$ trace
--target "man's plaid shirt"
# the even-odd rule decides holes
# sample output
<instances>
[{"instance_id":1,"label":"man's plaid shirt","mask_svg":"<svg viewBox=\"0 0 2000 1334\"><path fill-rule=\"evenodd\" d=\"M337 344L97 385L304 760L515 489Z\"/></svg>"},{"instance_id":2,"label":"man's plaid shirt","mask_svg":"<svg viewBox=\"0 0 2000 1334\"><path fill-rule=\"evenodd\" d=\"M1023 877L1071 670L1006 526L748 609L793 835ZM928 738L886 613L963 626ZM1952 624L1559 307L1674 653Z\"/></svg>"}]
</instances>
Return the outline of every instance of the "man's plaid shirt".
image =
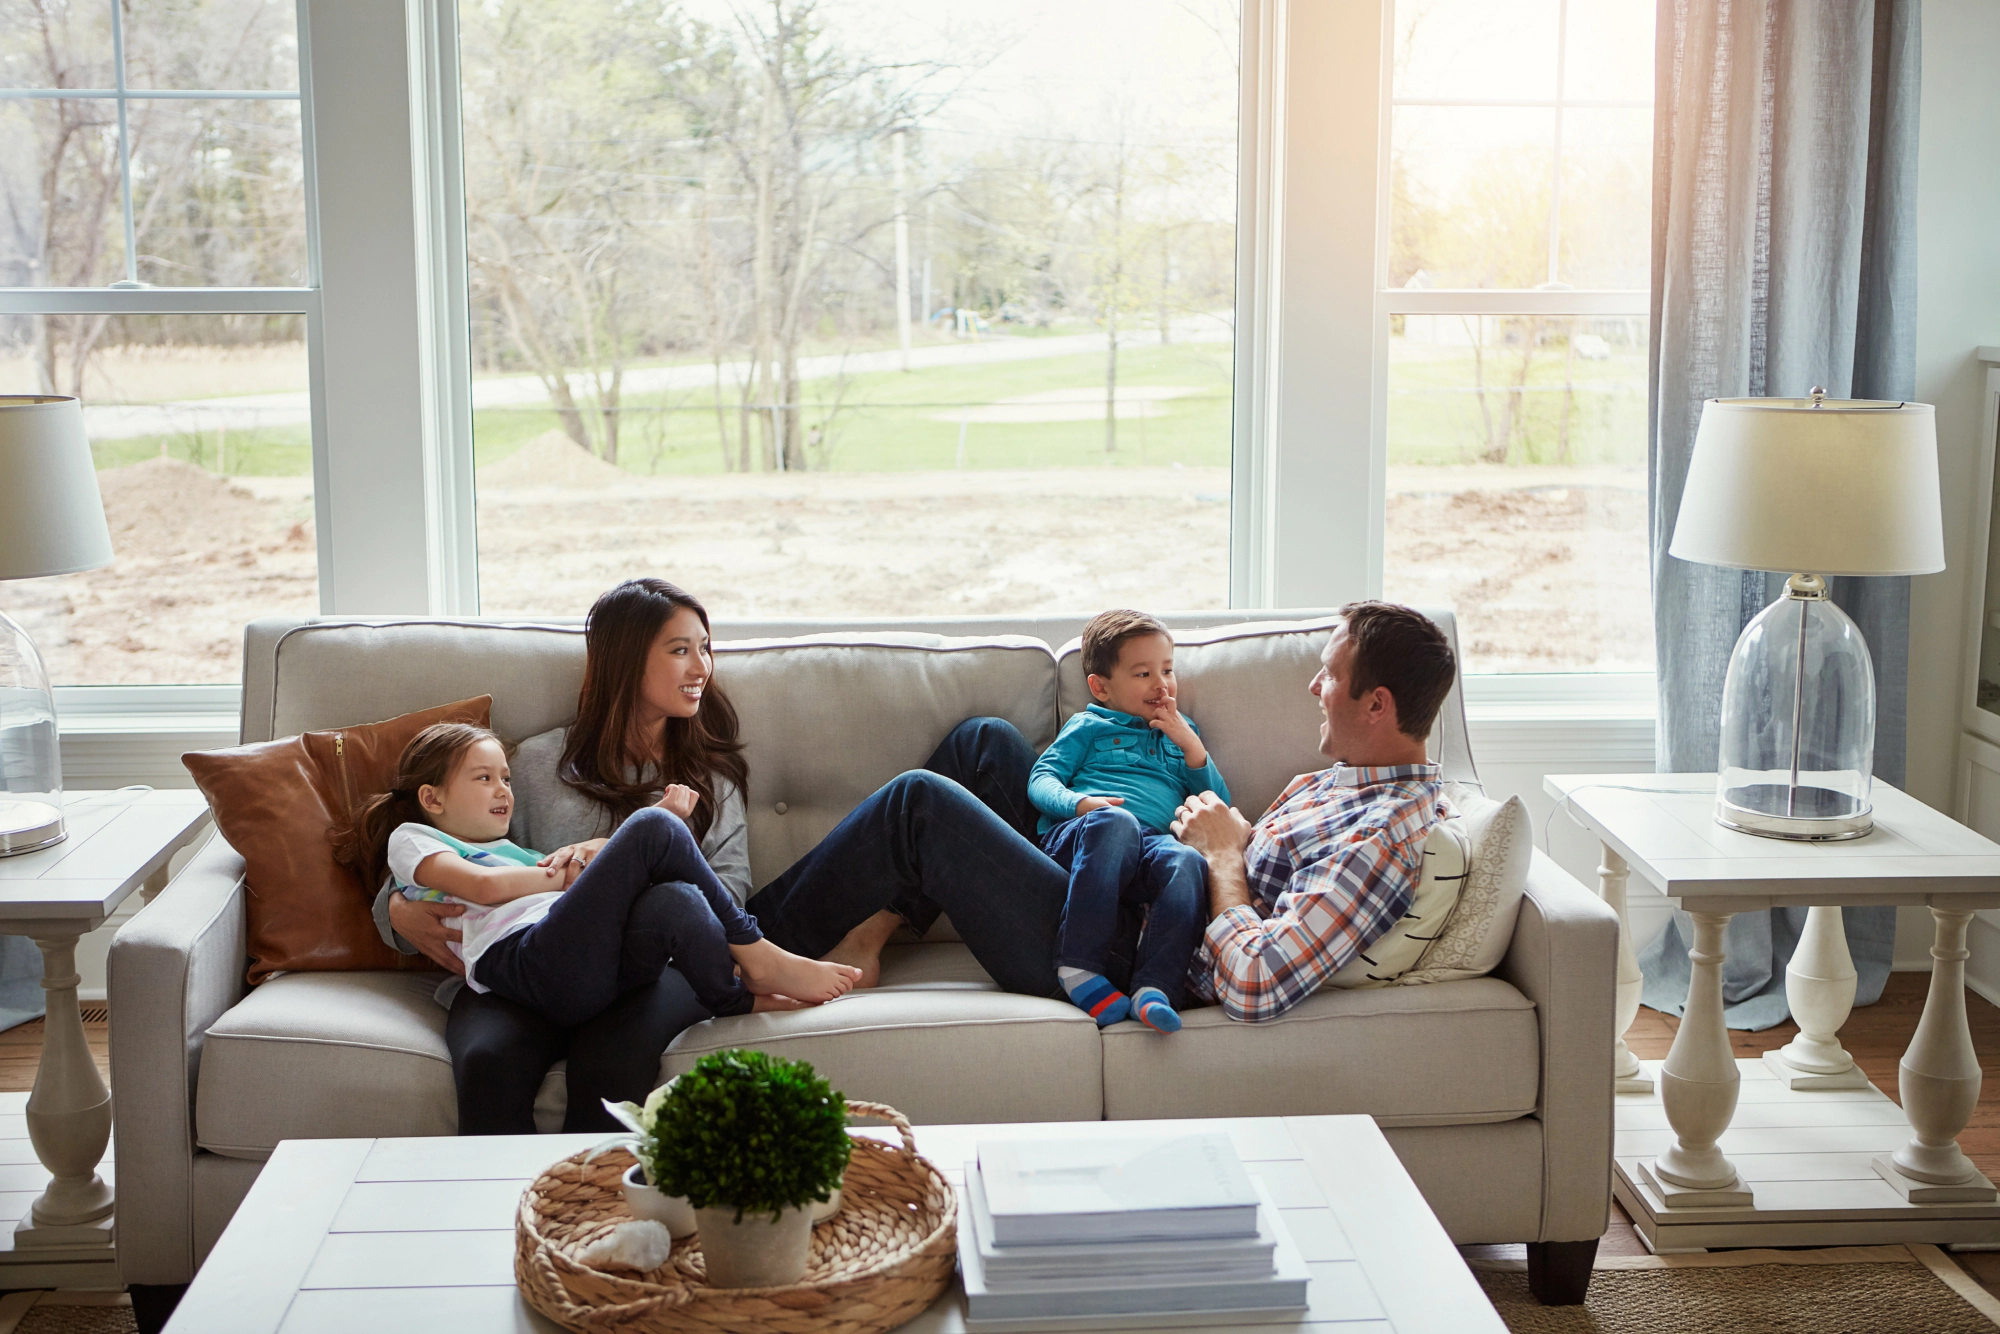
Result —
<instances>
[{"instance_id":1,"label":"man's plaid shirt","mask_svg":"<svg viewBox=\"0 0 2000 1334\"><path fill-rule=\"evenodd\" d=\"M1343 766L1295 778L1261 819L1245 853L1252 904L1231 909L1212 920L1190 970L1190 988L1204 1000L1219 1002L1232 1019L1254 1022L1273 1018L1298 1003L1385 932L1410 908L1421 873L1423 842L1431 827L1451 813L1442 798L1439 767L1428 764L1362 768Z\"/></svg>"}]
</instances>

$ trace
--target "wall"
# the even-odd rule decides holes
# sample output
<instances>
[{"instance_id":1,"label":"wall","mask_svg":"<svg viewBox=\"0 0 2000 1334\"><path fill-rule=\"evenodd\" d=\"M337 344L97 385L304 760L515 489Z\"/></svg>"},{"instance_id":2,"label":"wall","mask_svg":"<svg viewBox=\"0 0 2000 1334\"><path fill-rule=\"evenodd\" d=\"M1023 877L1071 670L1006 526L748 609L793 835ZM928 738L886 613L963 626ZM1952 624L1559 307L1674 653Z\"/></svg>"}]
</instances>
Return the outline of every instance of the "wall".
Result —
<instances>
[{"instance_id":1,"label":"wall","mask_svg":"<svg viewBox=\"0 0 2000 1334\"><path fill-rule=\"evenodd\" d=\"M1969 535L1983 388L1975 347L2000 342L2000 81L1993 77L1992 62L2000 50L2000 5L1988 0L1927 0L1923 9L1923 79L1918 174L1918 269L1916 398L1936 405L1948 570L1914 580L1911 626L1908 790L1939 809L1952 810L1961 705L1963 636L1976 613L1963 553ZM1972 983L1991 997L2000 996L2000 927L1986 920L1975 929ZM1927 913L1907 909L1898 945L1929 933Z\"/></svg>"}]
</instances>

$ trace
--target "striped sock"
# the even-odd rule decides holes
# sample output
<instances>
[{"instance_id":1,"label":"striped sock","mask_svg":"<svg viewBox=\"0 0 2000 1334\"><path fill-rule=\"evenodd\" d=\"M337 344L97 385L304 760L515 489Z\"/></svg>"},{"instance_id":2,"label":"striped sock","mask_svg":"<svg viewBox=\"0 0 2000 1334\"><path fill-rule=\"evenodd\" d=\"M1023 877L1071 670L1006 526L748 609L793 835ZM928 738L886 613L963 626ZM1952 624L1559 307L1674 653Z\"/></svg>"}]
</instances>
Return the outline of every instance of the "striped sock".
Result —
<instances>
[{"instance_id":1,"label":"striped sock","mask_svg":"<svg viewBox=\"0 0 2000 1334\"><path fill-rule=\"evenodd\" d=\"M1162 1033L1178 1032L1182 1026L1181 1018L1160 989L1148 986L1140 988L1132 995L1132 1016L1150 1028Z\"/></svg>"},{"instance_id":2,"label":"striped sock","mask_svg":"<svg viewBox=\"0 0 2000 1334\"><path fill-rule=\"evenodd\" d=\"M1101 975L1079 969L1064 967L1059 970L1059 977L1072 1002L1092 1016L1101 1028L1126 1019L1131 1003L1128 997L1113 986Z\"/></svg>"}]
</instances>

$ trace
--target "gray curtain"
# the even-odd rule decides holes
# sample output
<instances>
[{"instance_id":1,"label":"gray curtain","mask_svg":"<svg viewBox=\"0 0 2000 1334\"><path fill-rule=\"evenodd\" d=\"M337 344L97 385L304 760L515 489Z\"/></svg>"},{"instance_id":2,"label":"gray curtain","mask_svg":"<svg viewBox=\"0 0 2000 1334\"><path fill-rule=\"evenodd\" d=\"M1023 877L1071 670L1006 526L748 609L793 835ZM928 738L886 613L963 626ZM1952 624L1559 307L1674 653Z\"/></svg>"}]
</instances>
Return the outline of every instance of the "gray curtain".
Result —
<instances>
[{"instance_id":1,"label":"gray curtain","mask_svg":"<svg viewBox=\"0 0 2000 1334\"><path fill-rule=\"evenodd\" d=\"M1784 577L1685 563L1667 556L1703 401L1714 396L1801 396L1818 384L1832 397L1905 399L1914 391L1919 0L1660 0L1657 43L1650 403L1651 547L1659 690L1657 757L1660 771L1711 772L1717 765L1720 702L1729 653L1745 623L1779 594ZM1875 773L1898 784L1904 771L1909 597L1907 578L1834 579L1833 598L1858 622L1873 651L1878 697ZM1787 1018L1783 972L1804 922L1803 908L1736 916L1726 939L1725 1013L1731 1027L1761 1030ZM1645 1004L1678 1015L1685 997L1691 924L1679 914L1642 958ZM1893 949L1894 909L1845 910L1861 1005L1879 998Z\"/></svg>"}]
</instances>

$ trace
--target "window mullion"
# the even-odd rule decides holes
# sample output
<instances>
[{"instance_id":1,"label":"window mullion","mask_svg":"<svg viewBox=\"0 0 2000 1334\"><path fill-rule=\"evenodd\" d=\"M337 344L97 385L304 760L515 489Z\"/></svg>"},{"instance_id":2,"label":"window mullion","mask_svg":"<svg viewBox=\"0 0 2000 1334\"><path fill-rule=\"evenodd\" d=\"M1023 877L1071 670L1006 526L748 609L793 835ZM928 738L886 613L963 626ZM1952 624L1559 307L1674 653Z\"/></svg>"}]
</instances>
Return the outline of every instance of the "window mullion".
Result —
<instances>
[{"instance_id":1,"label":"window mullion","mask_svg":"<svg viewBox=\"0 0 2000 1334\"><path fill-rule=\"evenodd\" d=\"M115 87L118 123L118 138L120 161L122 217L125 246L125 284L132 286L140 286L136 268L136 234L130 156L130 141L126 70L121 6L119 0L108 0L111 9Z\"/></svg>"}]
</instances>

